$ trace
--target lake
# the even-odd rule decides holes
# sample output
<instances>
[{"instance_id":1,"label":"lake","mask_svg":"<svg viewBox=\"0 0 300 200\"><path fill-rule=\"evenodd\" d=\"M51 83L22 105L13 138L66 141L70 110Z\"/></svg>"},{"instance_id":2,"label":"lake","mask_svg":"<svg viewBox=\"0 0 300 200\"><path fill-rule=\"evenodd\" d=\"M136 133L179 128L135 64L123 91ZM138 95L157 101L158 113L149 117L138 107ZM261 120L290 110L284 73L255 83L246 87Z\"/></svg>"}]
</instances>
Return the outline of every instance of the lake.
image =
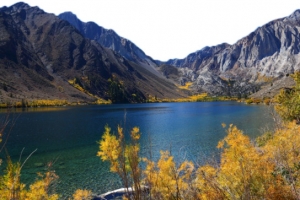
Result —
<instances>
[{"instance_id":1,"label":"lake","mask_svg":"<svg viewBox=\"0 0 300 200\"><path fill-rule=\"evenodd\" d=\"M170 150L177 161L187 159L202 165L206 159L217 153L216 144L227 135L221 124L234 124L252 138L259 136L263 130L272 129L273 125L270 107L262 105L247 105L235 102L196 102L194 103L162 103L140 104L124 104L93 106L42 108L19 110L10 114L10 123L4 134L9 135L6 147L9 154L13 160L18 160L23 149L21 158L23 162L32 151L37 150L27 161L22 171L21 180L26 183L34 181L36 172L43 172L47 163L52 162L55 170L59 177L56 190L64 198L71 195L77 188L88 189L99 194L110 190L119 188L121 184L115 174L110 173L108 163L104 163L96 155L99 147L97 143L101 138L106 123L116 132L117 125L121 125L128 134L132 127L138 126L142 134L140 140L142 156L147 156L151 150L154 159L159 159L159 150ZM3 150L0 155L2 159L6 158ZM5 117L5 112L1 111L0 117Z\"/></svg>"}]
</instances>

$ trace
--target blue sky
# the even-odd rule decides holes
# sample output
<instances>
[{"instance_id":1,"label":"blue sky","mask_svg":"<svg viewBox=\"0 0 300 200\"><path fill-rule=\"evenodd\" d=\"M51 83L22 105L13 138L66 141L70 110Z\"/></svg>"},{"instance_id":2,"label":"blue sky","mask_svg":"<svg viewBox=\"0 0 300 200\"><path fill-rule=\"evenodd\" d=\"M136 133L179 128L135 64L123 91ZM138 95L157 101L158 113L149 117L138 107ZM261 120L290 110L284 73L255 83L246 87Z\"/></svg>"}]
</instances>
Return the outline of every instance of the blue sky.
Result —
<instances>
[{"instance_id":1,"label":"blue sky","mask_svg":"<svg viewBox=\"0 0 300 200\"><path fill-rule=\"evenodd\" d=\"M53 13L57 15L66 11L70 11L77 15L83 22L92 21L105 28L115 30L119 35L132 41L143 50L148 55L156 59L164 61L173 58L183 58L189 54L206 46L213 46L225 42L232 44L264 24L272 20L287 16L294 12L296 9L300 9L300 0L84 0L28 0L24 2L32 6L38 6L46 12ZM9 6L19 1L11 0L1 0L0 7Z\"/></svg>"}]
</instances>

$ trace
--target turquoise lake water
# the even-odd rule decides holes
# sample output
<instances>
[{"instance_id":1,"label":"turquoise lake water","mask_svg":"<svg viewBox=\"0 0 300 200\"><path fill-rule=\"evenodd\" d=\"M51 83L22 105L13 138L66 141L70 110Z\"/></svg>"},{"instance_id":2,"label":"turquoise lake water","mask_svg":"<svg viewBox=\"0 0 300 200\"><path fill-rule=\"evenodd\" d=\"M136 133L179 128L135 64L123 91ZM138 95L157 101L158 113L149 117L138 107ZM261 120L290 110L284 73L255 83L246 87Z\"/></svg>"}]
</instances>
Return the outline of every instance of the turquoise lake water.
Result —
<instances>
[{"instance_id":1,"label":"turquoise lake water","mask_svg":"<svg viewBox=\"0 0 300 200\"><path fill-rule=\"evenodd\" d=\"M158 159L160 150L170 150L177 161L187 159L199 164L203 164L207 158L218 153L216 146L219 140L225 137L226 133L221 124L234 124L252 138L259 136L263 130L272 129L271 107L260 105L247 105L235 102L199 102L197 103L164 103L142 104L125 104L94 106L68 107L39 109L18 110L10 115L10 124L4 133L9 136L6 146L7 151L13 160L18 160L23 147L22 162L32 151L37 150L24 165L21 180L26 183L33 182L36 172L43 172L47 163L53 162L53 168L60 177L56 186L56 191L61 194L63 199L71 195L77 188L88 189L100 194L110 190L119 188L121 184L116 175L110 173L108 163L103 163L96 155L98 148L98 142L101 138L106 123L116 132L117 125L121 125L128 133L132 127L138 126L142 134L140 142L141 144L142 156L147 156L151 150L154 159ZM5 160L5 151L2 150L0 157ZM0 114L2 118L6 115L4 111Z\"/></svg>"}]
</instances>

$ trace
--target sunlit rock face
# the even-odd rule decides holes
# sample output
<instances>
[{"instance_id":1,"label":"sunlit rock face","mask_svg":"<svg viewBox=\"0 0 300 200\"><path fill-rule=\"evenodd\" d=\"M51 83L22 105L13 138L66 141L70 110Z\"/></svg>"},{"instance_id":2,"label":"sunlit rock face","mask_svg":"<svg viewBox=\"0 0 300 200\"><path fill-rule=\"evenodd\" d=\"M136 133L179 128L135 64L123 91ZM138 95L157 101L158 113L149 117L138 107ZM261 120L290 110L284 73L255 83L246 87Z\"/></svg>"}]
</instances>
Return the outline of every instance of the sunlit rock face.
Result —
<instances>
[{"instance_id":1,"label":"sunlit rock face","mask_svg":"<svg viewBox=\"0 0 300 200\"><path fill-rule=\"evenodd\" d=\"M279 78L292 73L296 70L300 70L300 33L300 10L297 10L290 16L272 21L263 26L258 28L247 36L241 39L233 45L223 44L211 47L206 47L196 52L189 55L183 59L172 59L166 62L166 64L176 66L182 71L182 75L185 79L194 83L194 89L201 88L213 93L218 94L234 93L232 94L247 93L251 93L257 90L269 80Z\"/></svg>"}]
</instances>

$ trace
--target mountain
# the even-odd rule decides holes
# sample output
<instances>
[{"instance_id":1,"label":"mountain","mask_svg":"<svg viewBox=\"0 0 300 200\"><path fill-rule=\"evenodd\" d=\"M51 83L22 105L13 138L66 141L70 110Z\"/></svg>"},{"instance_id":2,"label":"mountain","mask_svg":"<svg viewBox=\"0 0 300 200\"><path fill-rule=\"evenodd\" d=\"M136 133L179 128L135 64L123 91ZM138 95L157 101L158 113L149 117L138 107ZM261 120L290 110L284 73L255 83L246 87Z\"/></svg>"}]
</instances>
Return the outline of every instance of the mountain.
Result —
<instances>
[{"instance_id":1,"label":"mountain","mask_svg":"<svg viewBox=\"0 0 300 200\"><path fill-rule=\"evenodd\" d=\"M81 101L88 102L93 101L97 98L111 99L115 102L142 102L150 97L169 98L174 98L186 96L173 82L182 85L189 84L192 93L207 92L213 95L247 96L264 88L266 92L260 94L272 93L265 87L281 83L283 88L286 82L291 85L291 81L279 81L300 68L300 10L296 11L290 16L272 21L256 30L232 45L225 43L210 47L206 47L189 55L183 59L171 59L166 62L157 61L148 56L132 42L119 36L112 30L108 30L92 22L83 23L74 14L67 12L57 16L46 13L38 7L31 7L24 3L18 3L12 6L0 8L0 102L16 101L22 99L65 99L71 101Z\"/></svg>"},{"instance_id":2,"label":"mountain","mask_svg":"<svg viewBox=\"0 0 300 200\"><path fill-rule=\"evenodd\" d=\"M58 16L59 18L67 21L71 24L85 37L97 41L101 45L105 47L109 48L121 55L128 60L136 63L148 70L157 75L160 76L156 69L157 65L155 61L150 57L145 54L142 50L133 43L127 39L119 36L116 32L110 29L109 30L102 27L93 22L89 22L85 23L78 19L76 15L71 12L64 12Z\"/></svg>"},{"instance_id":3,"label":"mountain","mask_svg":"<svg viewBox=\"0 0 300 200\"><path fill-rule=\"evenodd\" d=\"M159 76L138 63L128 60L114 51L102 46L94 40L88 39L68 22L59 18L53 14L49 14L37 7L31 7L24 3L18 3L12 6L0 8L0 87L0 102L13 101L24 99L32 100L35 99L65 99L71 101L94 101L97 96L106 99L111 99L115 102L143 102L150 96L156 96L162 98L174 98L182 95L175 85L161 76ZM73 86L76 85L77 89Z\"/></svg>"},{"instance_id":4,"label":"mountain","mask_svg":"<svg viewBox=\"0 0 300 200\"><path fill-rule=\"evenodd\" d=\"M237 95L253 93L261 88L262 86L300 69L300 37L299 33L300 29L300 10L296 10L292 15L284 18L272 21L263 26L258 28L247 36L241 39L233 45L223 44L211 47L206 47L189 55L183 59L172 59L162 64L178 67L180 76L179 78L182 83L189 81L193 82L193 87L195 91L201 89L213 94L224 94Z\"/></svg>"}]
</instances>

